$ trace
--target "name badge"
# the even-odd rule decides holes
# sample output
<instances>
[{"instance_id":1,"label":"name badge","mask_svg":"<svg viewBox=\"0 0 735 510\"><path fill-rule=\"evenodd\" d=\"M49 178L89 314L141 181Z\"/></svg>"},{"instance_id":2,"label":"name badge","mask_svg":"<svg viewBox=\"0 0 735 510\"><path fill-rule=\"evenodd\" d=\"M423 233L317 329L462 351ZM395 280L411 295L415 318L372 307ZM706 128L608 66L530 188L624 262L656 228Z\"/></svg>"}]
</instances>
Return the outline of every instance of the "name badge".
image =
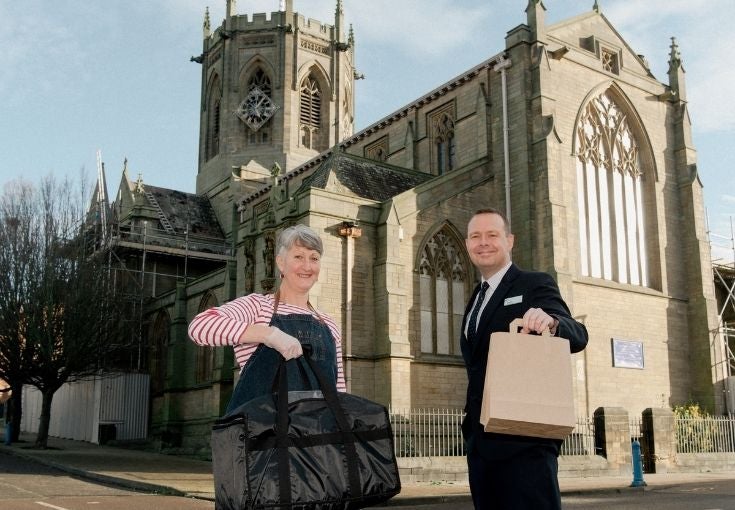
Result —
<instances>
[{"instance_id":1,"label":"name badge","mask_svg":"<svg viewBox=\"0 0 735 510\"><path fill-rule=\"evenodd\" d=\"M504 299L504 306L507 306L515 304L521 303L523 299L522 295L512 297Z\"/></svg>"}]
</instances>

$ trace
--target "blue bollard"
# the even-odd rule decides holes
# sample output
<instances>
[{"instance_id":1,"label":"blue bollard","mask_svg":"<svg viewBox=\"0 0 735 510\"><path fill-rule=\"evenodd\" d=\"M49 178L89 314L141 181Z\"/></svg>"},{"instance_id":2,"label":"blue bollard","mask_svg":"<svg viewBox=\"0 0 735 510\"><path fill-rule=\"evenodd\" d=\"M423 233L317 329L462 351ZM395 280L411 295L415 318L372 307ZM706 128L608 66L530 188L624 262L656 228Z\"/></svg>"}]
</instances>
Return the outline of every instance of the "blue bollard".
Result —
<instances>
[{"instance_id":1,"label":"blue bollard","mask_svg":"<svg viewBox=\"0 0 735 510\"><path fill-rule=\"evenodd\" d=\"M635 438L632 443L632 452L633 474L633 480L630 487L640 487L648 485L643 478L643 472L641 451L641 447L639 441Z\"/></svg>"},{"instance_id":2,"label":"blue bollard","mask_svg":"<svg viewBox=\"0 0 735 510\"><path fill-rule=\"evenodd\" d=\"M12 443L12 422L8 421L5 425L5 431L4 444L9 447Z\"/></svg>"}]
</instances>

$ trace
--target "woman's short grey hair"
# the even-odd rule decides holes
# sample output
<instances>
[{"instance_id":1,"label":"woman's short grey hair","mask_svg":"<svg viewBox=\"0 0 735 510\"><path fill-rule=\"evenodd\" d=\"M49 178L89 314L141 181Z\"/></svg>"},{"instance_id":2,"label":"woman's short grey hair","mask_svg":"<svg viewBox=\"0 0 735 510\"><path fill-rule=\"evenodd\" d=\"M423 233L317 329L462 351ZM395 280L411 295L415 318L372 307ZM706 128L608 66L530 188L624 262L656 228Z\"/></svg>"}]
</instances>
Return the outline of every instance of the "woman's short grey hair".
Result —
<instances>
[{"instance_id":1,"label":"woman's short grey hair","mask_svg":"<svg viewBox=\"0 0 735 510\"><path fill-rule=\"evenodd\" d=\"M278 236L276 248L276 256L282 256L288 250L295 245L301 246L308 249L316 251L321 255L323 251L323 245L320 236L312 229L305 225L297 224L282 230Z\"/></svg>"}]
</instances>

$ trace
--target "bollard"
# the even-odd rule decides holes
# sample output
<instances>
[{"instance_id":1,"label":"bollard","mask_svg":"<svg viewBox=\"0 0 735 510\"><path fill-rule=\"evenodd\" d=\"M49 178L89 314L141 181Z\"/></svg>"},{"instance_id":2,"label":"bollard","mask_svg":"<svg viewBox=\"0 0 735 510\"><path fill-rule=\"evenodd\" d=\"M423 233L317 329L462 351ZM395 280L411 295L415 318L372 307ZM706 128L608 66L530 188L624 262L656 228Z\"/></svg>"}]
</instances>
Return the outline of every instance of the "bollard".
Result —
<instances>
[{"instance_id":1,"label":"bollard","mask_svg":"<svg viewBox=\"0 0 735 510\"><path fill-rule=\"evenodd\" d=\"M632 451L633 473L633 480L630 487L641 487L647 485L643 478L643 470L641 452L641 447L639 441L635 438L632 443Z\"/></svg>"},{"instance_id":2,"label":"bollard","mask_svg":"<svg viewBox=\"0 0 735 510\"><path fill-rule=\"evenodd\" d=\"M12 422L8 421L5 425L5 434L4 443L6 446L10 446L12 442Z\"/></svg>"}]
</instances>

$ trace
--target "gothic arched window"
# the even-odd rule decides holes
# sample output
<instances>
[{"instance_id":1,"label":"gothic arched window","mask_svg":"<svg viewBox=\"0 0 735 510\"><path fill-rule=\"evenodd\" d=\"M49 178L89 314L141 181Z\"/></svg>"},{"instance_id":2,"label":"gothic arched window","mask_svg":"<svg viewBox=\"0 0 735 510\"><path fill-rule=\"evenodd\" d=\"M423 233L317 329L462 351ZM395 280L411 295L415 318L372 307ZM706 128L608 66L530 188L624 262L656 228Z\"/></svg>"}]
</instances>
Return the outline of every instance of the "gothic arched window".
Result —
<instances>
[{"instance_id":1,"label":"gothic arched window","mask_svg":"<svg viewBox=\"0 0 735 510\"><path fill-rule=\"evenodd\" d=\"M196 383L208 382L212 380L212 375L214 364L215 348L211 346L197 346L196 357ZM208 292L203 298L200 304L198 312L200 313L208 309L218 305L217 299L212 293Z\"/></svg>"},{"instance_id":2,"label":"gothic arched window","mask_svg":"<svg viewBox=\"0 0 735 510\"><path fill-rule=\"evenodd\" d=\"M643 176L638 141L630 126L626 113L617 105L611 93L607 91L595 97L585 106L576 128L578 148L577 155L577 175L581 271L582 275L630 284L649 286L649 270L647 260L643 202Z\"/></svg>"},{"instance_id":3,"label":"gothic arched window","mask_svg":"<svg viewBox=\"0 0 735 510\"><path fill-rule=\"evenodd\" d=\"M300 88L300 129L302 138L301 140L304 147L316 150L325 150L321 142L322 106L322 93L318 83L312 75L308 75L303 81Z\"/></svg>"},{"instance_id":4,"label":"gothic arched window","mask_svg":"<svg viewBox=\"0 0 735 510\"><path fill-rule=\"evenodd\" d=\"M219 153L221 118L221 97L222 93L219 79L215 78L209 88L209 97L207 102L205 152L206 161L210 159Z\"/></svg>"},{"instance_id":5,"label":"gothic arched window","mask_svg":"<svg viewBox=\"0 0 735 510\"><path fill-rule=\"evenodd\" d=\"M427 241L422 251L419 268L420 316L420 352L425 353L443 355L460 355L459 338L466 301L469 295L469 273L468 264L463 254L464 250L461 237L450 225L446 224Z\"/></svg>"},{"instance_id":6,"label":"gothic arched window","mask_svg":"<svg viewBox=\"0 0 735 510\"><path fill-rule=\"evenodd\" d=\"M455 154L456 150L454 132L454 123L452 119L448 114L444 113L438 118L435 130L435 137L437 164L437 171L439 175L454 169L455 163Z\"/></svg>"},{"instance_id":7,"label":"gothic arched window","mask_svg":"<svg viewBox=\"0 0 735 510\"><path fill-rule=\"evenodd\" d=\"M269 97L271 97L272 88L270 79L266 73L259 67L251 77L248 83L248 91L250 91L256 87Z\"/></svg>"},{"instance_id":8,"label":"gothic arched window","mask_svg":"<svg viewBox=\"0 0 735 510\"><path fill-rule=\"evenodd\" d=\"M153 325L151 336L152 341L150 345L149 367L149 371L151 378L151 390L152 394L159 394L163 392L165 388L166 371L167 363L167 350L169 342L170 326L170 317L166 310L160 310L156 316Z\"/></svg>"},{"instance_id":9,"label":"gothic arched window","mask_svg":"<svg viewBox=\"0 0 735 510\"><path fill-rule=\"evenodd\" d=\"M247 93L235 113L245 124L249 128L246 135L248 143L252 145L269 143L271 139L271 120L278 108L273 101L271 95L272 91L271 80L261 67L257 67L250 77L246 86Z\"/></svg>"}]
</instances>

